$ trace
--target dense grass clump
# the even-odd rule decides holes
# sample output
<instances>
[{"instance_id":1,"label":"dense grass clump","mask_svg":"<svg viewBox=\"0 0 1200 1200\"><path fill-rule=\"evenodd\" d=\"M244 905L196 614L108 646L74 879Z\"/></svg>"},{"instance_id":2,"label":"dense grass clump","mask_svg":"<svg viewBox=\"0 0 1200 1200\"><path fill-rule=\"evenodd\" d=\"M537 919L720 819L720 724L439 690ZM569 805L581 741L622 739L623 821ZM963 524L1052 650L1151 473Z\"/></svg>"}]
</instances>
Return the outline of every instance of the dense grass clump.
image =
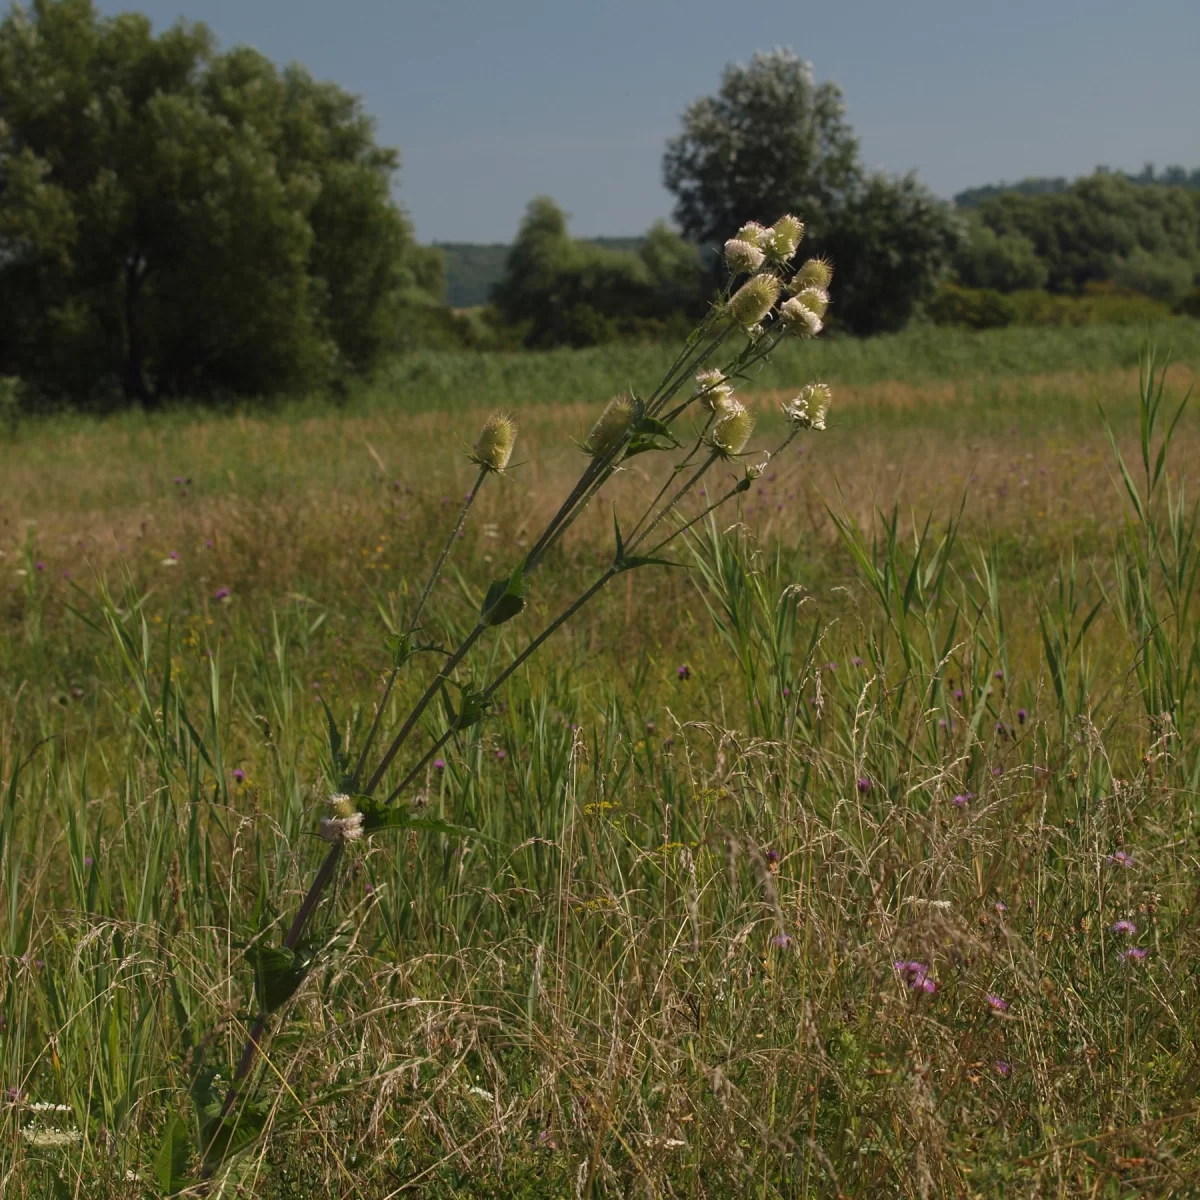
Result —
<instances>
[{"instance_id":1,"label":"dense grass clump","mask_svg":"<svg viewBox=\"0 0 1200 1200\"><path fill-rule=\"evenodd\" d=\"M1186 1193L1200 1176L1197 1160L1195 815L1200 769L1195 523L1196 425L1160 377L1060 373L1054 377L853 391L835 430L766 472L730 513L700 522L675 550L684 570L627 574L512 679L490 717L451 740L413 787L414 827L350 851L334 897L318 914L313 963L259 1069L262 1129L223 1186L256 1195L932 1195ZM254 1014L251 948L288 920L314 871L331 751L362 741L416 582L475 477L438 415L359 413L343 421L235 417L27 429L5 454L0 660L0 1086L0 1182L6 1195L141 1196L155 1188L164 1132L196 1093L221 1094ZM476 619L478 590L528 539L579 458L546 448L589 431L582 409L521 411L531 466L484 492L431 605L448 642ZM546 563L527 615L551 615L612 557L612 514L587 512ZM496 662L524 644L506 625L496 633ZM401 715L416 693L402 677L387 703ZM640 488L633 459L614 496Z\"/></svg>"}]
</instances>

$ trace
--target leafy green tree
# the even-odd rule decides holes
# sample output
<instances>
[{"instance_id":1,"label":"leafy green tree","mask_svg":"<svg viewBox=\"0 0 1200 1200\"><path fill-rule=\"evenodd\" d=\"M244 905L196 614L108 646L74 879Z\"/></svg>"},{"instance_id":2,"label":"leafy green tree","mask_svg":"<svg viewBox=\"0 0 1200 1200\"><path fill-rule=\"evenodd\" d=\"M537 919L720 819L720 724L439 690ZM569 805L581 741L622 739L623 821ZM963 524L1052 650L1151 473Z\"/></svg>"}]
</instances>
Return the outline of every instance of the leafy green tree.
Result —
<instances>
[{"instance_id":1,"label":"leafy green tree","mask_svg":"<svg viewBox=\"0 0 1200 1200\"><path fill-rule=\"evenodd\" d=\"M836 265L830 316L852 332L863 335L897 331L924 309L947 274L961 236L961 223L952 210L909 174L899 179L880 174L869 177L839 208L827 234L819 240L819 249Z\"/></svg>"},{"instance_id":2,"label":"leafy green tree","mask_svg":"<svg viewBox=\"0 0 1200 1200\"><path fill-rule=\"evenodd\" d=\"M954 269L960 283L966 287L1006 293L1026 289L1044 288L1048 278L1047 264L1038 255L1032 240L1019 233L1001 235L978 220L968 220L964 226L965 234L955 256Z\"/></svg>"},{"instance_id":3,"label":"leafy green tree","mask_svg":"<svg viewBox=\"0 0 1200 1200\"><path fill-rule=\"evenodd\" d=\"M372 123L355 97L294 67L281 72L259 53L242 47L219 55L206 28L182 22L156 37L144 15L100 18L90 0L36 0L28 9L16 5L0 25L0 371L19 375L43 393L152 403L167 395L222 392L261 393L323 383L338 371L366 369L393 343L406 289L438 283L436 265L415 257L411 228L389 194L398 156L375 144Z\"/></svg>"},{"instance_id":4,"label":"leafy green tree","mask_svg":"<svg viewBox=\"0 0 1200 1200\"><path fill-rule=\"evenodd\" d=\"M755 54L749 64L733 64L725 68L717 94L695 100L682 114L682 132L668 141L663 164L665 185L677 198L674 216L685 236L700 244L721 244L748 219L771 222L786 212L794 212L815 228L823 227L836 207L861 178L858 143L846 119L843 92L834 82L815 83L812 66L787 49Z\"/></svg>"},{"instance_id":5,"label":"leafy green tree","mask_svg":"<svg viewBox=\"0 0 1200 1200\"><path fill-rule=\"evenodd\" d=\"M720 244L749 219L769 223L788 211L804 220L808 229L807 247L832 258L835 268L830 319L859 334L900 328L932 295L947 270L959 229L949 208L909 176L898 179L867 175L860 162L858 142L846 118L842 91L832 81L816 84L811 65L787 50L776 50L726 68L717 94L694 101L682 114L682 132L668 142L664 158L664 179L677 200L675 216L685 235L702 244Z\"/></svg>"},{"instance_id":6,"label":"leafy green tree","mask_svg":"<svg viewBox=\"0 0 1200 1200\"><path fill-rule=\"evenodd\" d=\"M530 202L491 299L503 320L524 330L524 343L533 349L561 345L593 345L626 334L650 332L654 321L660 322L675 312L693 310L707 278L695 248L661 225L651 230L636 254L570 238L564 214L550 198L539 197Z\"/></svg>"},{"instance_id":7,"label":"leafy green tree","mask_svg":"<svg viewBox=\"0 0 1200 1200\"><path fill-rule=\"evenodd\" d=\"M1033 196L1007 192L984 199L975 211L981 223L1002 238L1017 236L1027 240L1046 267L1047 287L1054 292L1079 293L1089 285L1116 280L1165 300L1179 297L1200 270L1200 193L1179 187L1141 185L1119 175L1100 172L1077 181L1065 192Z\"/></svg>"}]
</instances>

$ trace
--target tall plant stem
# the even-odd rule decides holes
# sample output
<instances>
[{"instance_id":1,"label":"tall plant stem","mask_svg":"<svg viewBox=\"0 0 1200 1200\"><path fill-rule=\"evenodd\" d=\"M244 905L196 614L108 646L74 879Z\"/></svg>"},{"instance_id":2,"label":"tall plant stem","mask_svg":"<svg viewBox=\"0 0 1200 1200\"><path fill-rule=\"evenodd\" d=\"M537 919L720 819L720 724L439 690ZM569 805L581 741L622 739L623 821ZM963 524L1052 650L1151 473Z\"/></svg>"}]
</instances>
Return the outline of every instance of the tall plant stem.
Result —
<instances>
[{"instance_id":1,"label":"tall plant stem","mask_svg":"<svg viewBox=\"0 0 1200 1200\"><path fill-rule=\"evenodd\" d=\"M406 634L406 639L411 637L417 627L421 613L439 577L452 548L464 525L471 507L491 468L482 466L474 486L464 502L455 525L441 552L410 620ZM356 787L363 770L368 753L376 735L402 663L397 661L393 666L388 678L384 693L379 703L352 775Z\"/></svg>"}]
</instances>

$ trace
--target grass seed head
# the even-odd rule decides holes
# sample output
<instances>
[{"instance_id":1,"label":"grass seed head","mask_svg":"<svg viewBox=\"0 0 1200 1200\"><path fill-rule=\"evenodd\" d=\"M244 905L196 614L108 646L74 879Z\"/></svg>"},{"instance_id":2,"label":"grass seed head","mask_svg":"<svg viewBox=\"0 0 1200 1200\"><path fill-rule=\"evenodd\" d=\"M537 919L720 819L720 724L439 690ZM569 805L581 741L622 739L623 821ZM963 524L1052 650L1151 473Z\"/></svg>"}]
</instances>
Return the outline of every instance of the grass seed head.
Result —
<instances>
[{"instance_id":1,"label":"grass seed head","mask_svg":"<svg viewBox=\"0 0 1200 1200\"><path fill-rule=\"evenodd\" d=\"M620 394L609 401L601 415L593 426L584 445L585 451L594 457L605 457L617 448L626 434L636 414L636 404L631 395Z\"/></svg>"},{"instance_id":2,"label":"grass seed head","mask_svg":"<svg viewBox=\"0 0 1200 1200\"><path fill-rule=\"evenodd\" d=\"M480 466L493 471L503 471L509 463L515 443L517 427L512 415L502 412L498 412L491 415L484 424L471 456L472 460Z\"/></svg>"},{"instance_id":3,"label":"grass seed head","mask_svg":"<svg viewBox=\"0 0 1200 1200\"><path fill-rule=\"evenodd\" d=\"M780 280L773 275L763 273L752 276L733 294L728 303L728 312L739 325L746 329L754 326L763 320L771 310L778 299L782 286Z\"/></svg>"}]
</instances>

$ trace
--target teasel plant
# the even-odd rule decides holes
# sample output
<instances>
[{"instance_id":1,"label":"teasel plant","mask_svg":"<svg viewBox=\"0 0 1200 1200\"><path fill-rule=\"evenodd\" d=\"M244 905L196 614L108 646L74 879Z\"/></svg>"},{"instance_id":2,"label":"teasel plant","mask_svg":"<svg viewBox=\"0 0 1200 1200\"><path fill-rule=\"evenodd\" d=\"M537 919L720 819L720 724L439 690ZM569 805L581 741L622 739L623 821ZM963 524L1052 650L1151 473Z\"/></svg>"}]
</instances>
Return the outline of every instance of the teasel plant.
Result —
<instances>
[{"instance_id":1,"label":"teasel plant","mask_svg":"<svg viewBox=\"0 0 1200 1200\"><path fill-rule=\"evenodd\" d=\"M508 573L487 586L474 624L452 650L427 640L422 617L482 487L511 471L518 426L512 416L498 412L487 419L469 455L479 473L403 629L388 638L391 660L381 698L360 746L352 757L329 710L329 797L317 831L328 847L279 945L259 939L246 952L253 972L255 1011L238 1061L228 1082L212 1070L195 1067L191 1094L197 1117L195 1130L176 1116L170 1121L155 1161L155 1173L166 1195L186 1189L209 1193L233 1156L256 1141L266 1126L268 1107L255 1101L255 1068L276 1020L310 972L337 951L338 938L309 938L314 916L332 893L340 866L365 839L397 830L423 830L467 839L473 831L428 816L405 798L445 745L485 719L503 684L612 581L626 571L676 565L666 556L677 540L752 485L767 463L804 431L823 430L832 395L825 383L810 383L782 407L787 426L782 441L771 451L748 449L756 420L735 391L785 338L815 338L823 326L833 268L820 258L793 265L805 228L790 214L769 227L748 222L723 247L730 278L657 385L646 395L628 391L610 400L580 445L586 460L577 479L532 545ZM663 462L661 485L634 522L623 529L614 509L613 559L580 594L532 634L523 648L486 680L474 680L466 666L472 650L499 627L522 617L538 568L616 473L633 458ZM433 655L440 661L396 730L384 729L389 701L400 675L417 669ZM736 466L735 477L712 500L700 484L711 471ZM428 735L430 709L441 701L445 731ZM698 494L703 501L686 520L684 503Z\"/></svg>"}]
</instances>

